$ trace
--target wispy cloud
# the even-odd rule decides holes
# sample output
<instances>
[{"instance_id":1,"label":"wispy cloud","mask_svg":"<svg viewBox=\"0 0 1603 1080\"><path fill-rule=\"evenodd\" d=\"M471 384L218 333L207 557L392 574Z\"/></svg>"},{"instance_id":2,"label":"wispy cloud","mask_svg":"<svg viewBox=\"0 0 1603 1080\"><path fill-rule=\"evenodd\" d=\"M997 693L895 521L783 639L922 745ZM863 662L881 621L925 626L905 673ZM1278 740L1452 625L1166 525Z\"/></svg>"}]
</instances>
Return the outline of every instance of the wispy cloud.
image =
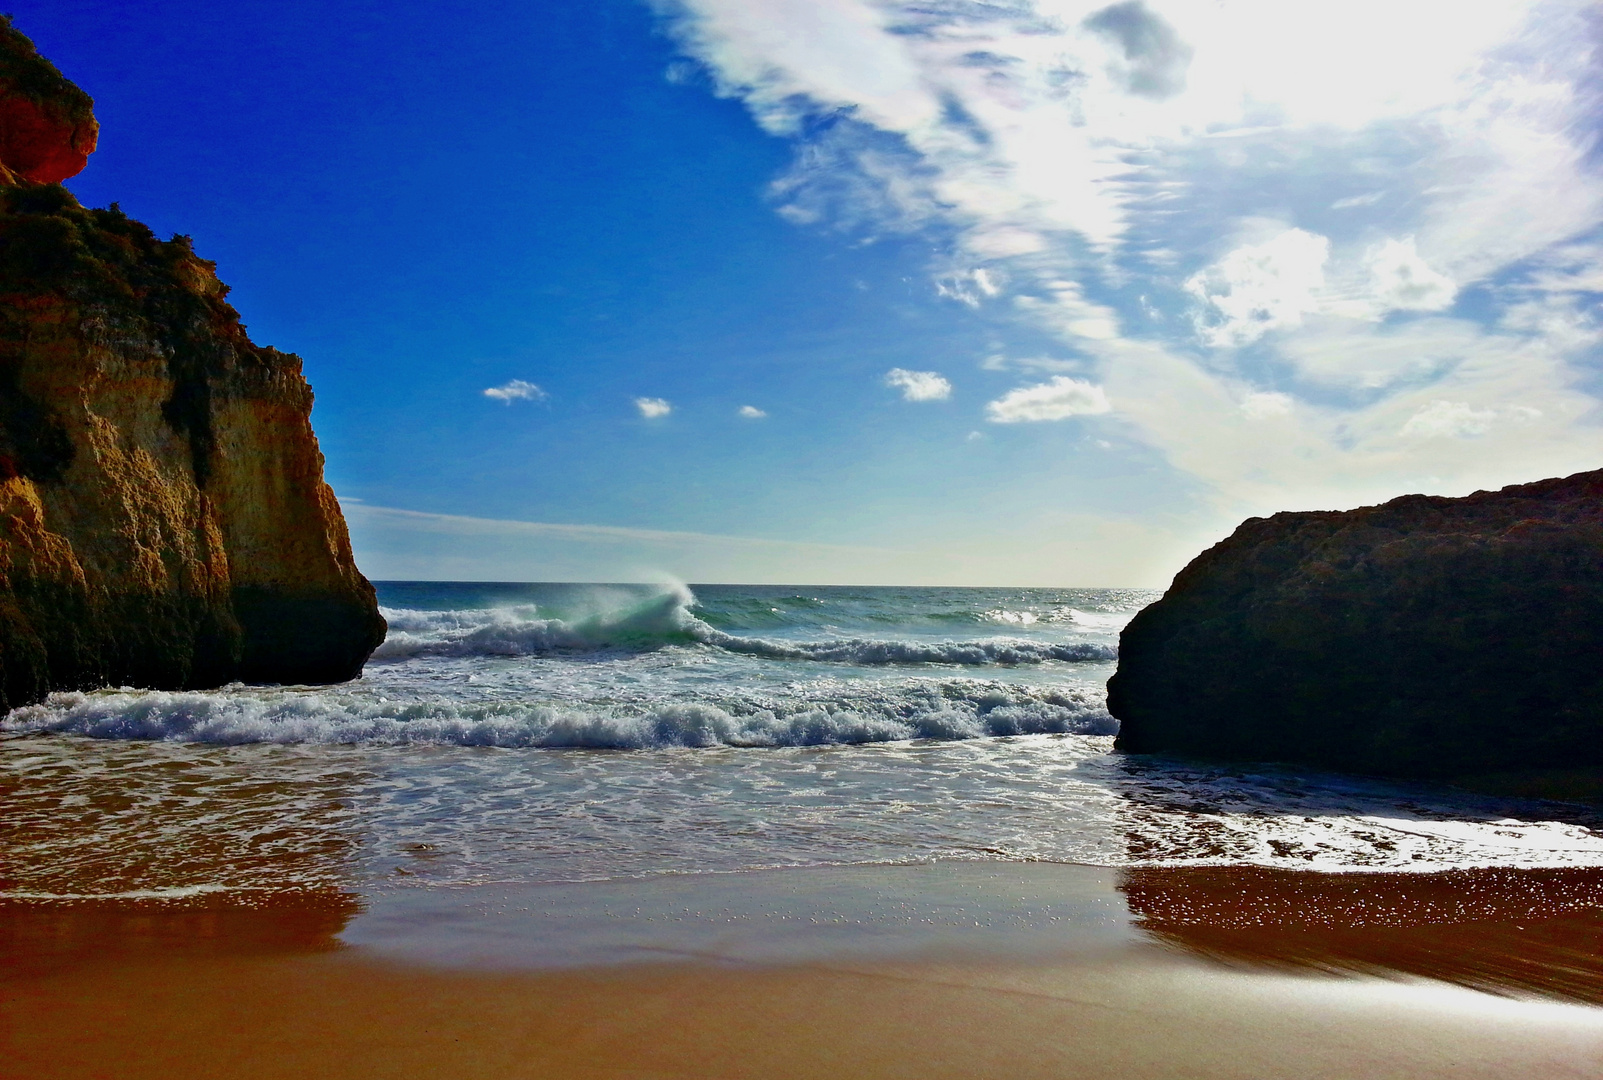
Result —
<instances>
[{"instance_id":1,"label":"wispy cloud","mask_svg":"<svg viewBox=\"0 0 1603 1080\"><path fill-rule=\"evenodd\" d=\"M1603 456L1595 373L1603 347L1593 283L1603 279L1603 193L1593 4L1586 0L1514 0L1490 5L1444 0L1355 0L1339 5L1260 0L925 2L921 0L658 0L684 48L710 71L717 93L742 100L765 130L795 140L796 158L771 191L779 211L800 225L861 234L922 232L936 247L929 288L1019 333L1000 353L1041 356L1040 335L1054 336L1086 385L1104 391L1126 429L1233 504L1345 503L1411 488L1467 489L1575 468ZM997 398L987 417L1052 411L1056 380ZM1469 410L1402 428L1438 400Z\"/></svg>"},{"instance_id":2,"label":"wispy cloud","mask_svg":"<svg viewBox=\"0 0 1603 1080\"><path fill-rule=\"evenodd\" d=\"M946 400L951 396L952 384L937 372L915 371L895 367L885 374L884 381L886 385L900 390L904 400L911 402L924 402Z\"/></svg>"},{"instance_id":3,"label":"wispy cloud","mask_svg":"<svg viewBox=\"0 0 1603 1080\"><path fill-rule=\"evenodd\" d=\"M1048 536L943 537L940 544L926 548L910 545L870 546L586 524L564 524L437 514L342 500L360 566L375 579L401 580L427 578L499 581L660 581L665 574L689 582L888 584L994 584L1093 585L1100 584L1162 585L1177 556L1214 537L1176 534L1126 521L1074 515L1056 515Z\"/></svg>"},{"instance_id":4,"label":"wispy cloud","mask_svg":"<svg viewBox=\"0 0 1603 1080\"><path fill-rule=\"evenodd\" d=\"M1388 239L1370 249L1365 260L1370 271L1372 296L1381 312L1392 310L1407 311L1440 311L1452 307L1458 291L1456 284L1449 278L1430 267L1418 254L1414 238L1410 236L1403 240Z\"/></svg>"},{"instance_id":5,"label":"wispy cloud","mask_svg":"<svg viewBox=\"0 0 1603 1080\"><path fill-rule=\"evenodd\" d=\"M741 405L737 411L738 416L747 419L762 419L768 416L767 412L761 409L751 405Z\"/></svg>"},{"instance_id":6,"label":"wispy cloud","mask_svg":"<svg viewBox=\"0 0 1603 1080\"><path fill-rule=\"evenodd\" d=\"M673 406L667 399L646 397L635 397L633 401L641 416L647 419L654 419L668 416L673 410Z\"/></svg>"},{"instance_id":7,"label":"wispy cloud","mask_svg":"<svg viewBox=\"0 0 1603 1080\"><path fill-rule=\"evenodd\" d=\"M534 383L520 379L513 379L500 386L483 389L484 396L510 404L514 401L521 400L535 401L547 398L548 394Z\"/></svg>"},{"instance_id":8,"label":"wispy cloud","mask_svg":"<svg viewBox=\"0 0 1603 1080\"><path fill-rule=\"evenodd\" d=\"M994 423L1014 423L1062 420L1074 416L1108 413L1112 408L1103 388L1087 382L1064 376L1058 376L1045 383L1015 389L986 405L987 419Z\"/></svg>"}]
</instances>

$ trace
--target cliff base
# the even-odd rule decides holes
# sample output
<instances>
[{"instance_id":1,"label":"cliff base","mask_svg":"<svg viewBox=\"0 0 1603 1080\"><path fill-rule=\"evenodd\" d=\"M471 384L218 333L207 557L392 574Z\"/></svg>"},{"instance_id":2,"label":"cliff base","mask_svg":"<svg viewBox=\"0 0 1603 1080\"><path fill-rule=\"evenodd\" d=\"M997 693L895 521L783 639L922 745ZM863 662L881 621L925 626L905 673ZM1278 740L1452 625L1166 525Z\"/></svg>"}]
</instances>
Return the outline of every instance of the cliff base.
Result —
<instances>
[{"instance_id":1,"label":"cliff base","mask_svg":"<svg viewBox=\"0 0 1603 1080\"><path fill-rule=\"evenodd\" d=\"M1109 711L1121 721L1119 749L1245 760L1277 760L1373 774L1440 779L1509 792L1586 795L1603 775L1603 470L1453 499L1414 495L1350 512L1286 513L1247 522L1184 569L1162 599L1136 616L1122 634L1118 670L1109 683Z\"/></svg>"}]
</instances>

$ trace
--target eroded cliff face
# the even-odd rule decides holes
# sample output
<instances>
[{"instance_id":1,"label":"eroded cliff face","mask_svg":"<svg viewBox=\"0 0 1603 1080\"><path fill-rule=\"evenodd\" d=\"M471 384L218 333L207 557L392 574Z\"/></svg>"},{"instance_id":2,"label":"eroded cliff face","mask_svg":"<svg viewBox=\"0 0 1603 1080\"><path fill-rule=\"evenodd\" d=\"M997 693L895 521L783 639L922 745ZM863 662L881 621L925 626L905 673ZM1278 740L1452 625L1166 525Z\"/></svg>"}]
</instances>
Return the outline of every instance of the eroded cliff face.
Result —
<instances>
[{"instance_id":1,"label":"eroded cliff face","mask_svg":"<svg viewBox=\"0 0 1603 1080\"><path fill-rule=\"evenodd\" d=\"M80 172L97 145L98 125L92 113L93 100L37 53L31 41L10 25L9 17L0 17L0 163L4 163L0 179L22 179L38 183L58 183Z\"/></svg>"},{"instance_id":2,"label":"eroded cliff face","mask_svg":"<svg viewBox=\"0 0 1603 1080\"><path fill-rule=\"evenodd\" d=\"M175 688L214 686L230 681L327 682L353 678L385 633L371 586L355 567L342 514L322 475L323 461L310 425L312 397L297 357L251 343L210 263L197 257L184 236L163 241L115 207L89 211L55 181L94 145L87 97L58 75L9 24L0 24L0 381L0 711L41 697L51 689L117 685ZM55 117L59 124L11 124L18 115ZM72 91L56 103L49 74Z\"/></svg>"},{"instance_id":3,"label":"eroded cliff face","mask_svg":"<svg viewBox=\"0 0 1603 1080\"><path fill-rule=\"evenodd\" d=\"M1350 512L1285 513L1250 521L1183 569L1161 601L1137 614L1121 636L1119 667L1109 686L1109 709L1121 722L1120 749L1248 760L1280 760L1385 775L1441 778L1488 789L1562 791L1542 779L1570 776L1582 790L1603 773L1603 470L1452 499L1414 495Z\"/></svg>"}]
</instances>

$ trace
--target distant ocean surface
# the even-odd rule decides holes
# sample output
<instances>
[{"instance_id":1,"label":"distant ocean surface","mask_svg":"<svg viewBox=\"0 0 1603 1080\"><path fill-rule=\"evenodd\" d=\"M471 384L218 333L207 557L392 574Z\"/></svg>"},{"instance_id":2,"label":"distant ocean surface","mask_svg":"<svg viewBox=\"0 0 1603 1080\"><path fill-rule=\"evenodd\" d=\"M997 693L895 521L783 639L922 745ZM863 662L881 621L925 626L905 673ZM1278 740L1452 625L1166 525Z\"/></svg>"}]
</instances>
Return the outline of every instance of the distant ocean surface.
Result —
<instances>
[{"instance_id":1,"label":"distant ocean surface","mask_svg":"<svg viewBox=\"0 0 1603 1080\"><path fill-rule=\"evenodd\" d=\"M14 899L155 895L338 885L373 887L593 880L621 876L964 859L1043 860L1117 866L1247 863L1308 869L1435 869L1456 866L1603 866L1603 835L1587 811L1557 804L1486 799L1444 789L1262 768L1114 755L1104 686L1116 663L1118 631L1156 593L1127 590L390 583L377 586L390 632L359 681L336 687L230 686L214 692L109 691L59 694L0 720L0 788L7 802L0 842L0 894Z\"/></svg>"}]
</instances>

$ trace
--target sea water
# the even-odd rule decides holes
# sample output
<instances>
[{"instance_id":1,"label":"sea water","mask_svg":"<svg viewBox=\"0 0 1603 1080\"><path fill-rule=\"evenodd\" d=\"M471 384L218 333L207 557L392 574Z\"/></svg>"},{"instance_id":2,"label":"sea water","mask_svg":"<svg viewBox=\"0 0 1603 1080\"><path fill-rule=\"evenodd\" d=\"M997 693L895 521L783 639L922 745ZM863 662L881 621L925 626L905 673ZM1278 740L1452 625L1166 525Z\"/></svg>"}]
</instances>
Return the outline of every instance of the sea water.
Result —
<instances>
[{"instance_id":1,"label":"sea water","mask_svg":"<svg viewBox=\"0 0 1603 1080\"><path fill-rule=\"evenodd\" d=\"M358 681L331 687L229 686L216 691L59 693L0 721L0 899L158 898L334 886L368 891L463 886L529 886L803 867L921 865L944 861L1077 863L1109 868L1241 863L1303 869L1424 870L1473 866L1603 866L1603 830L1587 810L1270 766L1222 765L1116 754L1104 698L1121 628L1155 593L1117 590L380 583L389 634Z\"/></svg>"}]
</instances>

